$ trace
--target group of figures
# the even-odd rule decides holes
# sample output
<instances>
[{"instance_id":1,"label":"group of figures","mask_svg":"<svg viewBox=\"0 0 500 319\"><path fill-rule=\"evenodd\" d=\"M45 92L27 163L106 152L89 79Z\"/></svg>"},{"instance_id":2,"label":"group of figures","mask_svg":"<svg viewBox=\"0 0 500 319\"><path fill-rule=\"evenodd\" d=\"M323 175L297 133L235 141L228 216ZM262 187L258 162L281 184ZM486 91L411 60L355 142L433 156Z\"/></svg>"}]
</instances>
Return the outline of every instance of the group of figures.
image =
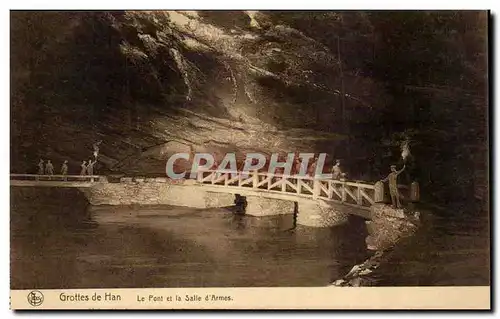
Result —
<instances>
[{"instance_id":1,"label":"group of figures","mask_svg":"<svg viewBox=\"0 0 500 319\"><path fill-rule=\"evenodd\" d=\"M50 175L48 176L54 175L54 166L51 161L52 160L48 160L45 164L43 159L40 159L38 166L38 170L37 175ZM97 162L97 159L93 160L91 158L88 162L84 160L81 165L80 176L87 175L91 176L94 175L94 166ZM68 169L69 169L67 160L65 160L61 166L60 175L68 175Z\"/></svg>"},{"instance_id":2,"label":"group of figures","mask_svg":"<svg viewBox=\"0 0 500 319\"><path fill-rule=\"evenodd\" d=\"M80 175L82 176L86 175L93 176L94 174L94 166L97 162L97 160L96 158L93 162L91 158L88 162L88 164L86 160L82 161Z\"/></svg>"},{"instance_id":3,"label":"group of figures","mask_svg":"<svg viewBox=\"0 0 500 319\"><path fill-rule=\"evenodd\" d=\"M54 175L54 167L51 161L52 160L47 160L46 164L41 158L38 164L38 175ZM66 160L65 160L61 167L60 174L63 175L67 175L68 171L68 164L67 166L68 161Z\"/></svg>"},{"instance_id":4,"label":"group of figures","mask_svg":"<svg viewBox=\"0 0 500 319\"><path fill-rule=\"evenodd\" d=\"M94 174L94 167L97 162L97 158L99 153L99 146L102 142L102 140L93 144L93 152L94 160L90 159L88 162L84 160L81 165L80 176L86 176L84 175L93 176ZM38 164L38 171L37 175L54 175L54 167L51 160L47 160L46 164L41 158ZM64 176L68 175L68 162L66 159L61 166L60 175Z\"/></svg>"}]
</instances>

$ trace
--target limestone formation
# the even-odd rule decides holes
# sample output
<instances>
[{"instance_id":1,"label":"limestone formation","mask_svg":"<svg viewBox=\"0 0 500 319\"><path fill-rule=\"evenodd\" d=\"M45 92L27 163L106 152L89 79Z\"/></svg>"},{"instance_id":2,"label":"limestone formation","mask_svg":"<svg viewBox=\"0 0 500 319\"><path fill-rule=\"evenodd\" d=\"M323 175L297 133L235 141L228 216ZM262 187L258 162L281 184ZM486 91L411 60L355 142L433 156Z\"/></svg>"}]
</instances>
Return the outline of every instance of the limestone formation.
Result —
<instances>
[{"instance_id":1,"label":"limestone formation","mask_svg":"<svg viewBox=\"0 0 500 319\"><path fill-rule=\"evenodd\" d=\"M383 250L393 246L402 238L413 235L417 229L419 212L406 212L402 209L395 209L388 205L382 204L375 204L371 207L372 213L372 220L366 222L368 231L370 235L366 238L367 248L370 250Z\"/></svg>"},{"instance_id":2,"label":"limestone formation","mask_svg":"<svg viewBox=\"0 0 500 319\"><path fill-rule=\"evenodd\" d=\"M373 275L374 271L380 266L380 262L384 255L384 252L376 252L375 254L364 262L360 264L353 266L347 275L342 278L337 280L332 284L333 286L346 287L375 286L376 280Z\"/></svg>"}]
</instances>

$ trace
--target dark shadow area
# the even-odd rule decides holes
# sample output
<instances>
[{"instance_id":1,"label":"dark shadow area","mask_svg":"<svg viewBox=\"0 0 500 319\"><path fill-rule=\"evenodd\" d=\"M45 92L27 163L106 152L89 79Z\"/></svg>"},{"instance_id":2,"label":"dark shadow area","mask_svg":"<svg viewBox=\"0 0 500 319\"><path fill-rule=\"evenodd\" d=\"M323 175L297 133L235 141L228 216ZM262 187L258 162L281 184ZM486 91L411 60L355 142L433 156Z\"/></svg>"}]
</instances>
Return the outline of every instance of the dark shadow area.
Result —
<instances>
[{"instance_id":1,"label":"dark shadow area","mask_svg":"<svg viewBox=\"0 0 500 319\"><path fill-rule=\"evenodd\" d=\"M60 199L42 188L39 193L32 191L30 196L23 190L12 197L13 208L11 214L11 289L56 289L79 288L220 287L324 286L343 275L346 269L365 256L361 246L364 238L348 224L331 228L317 228L299 227L291 231L294 223L293 215L258 217L235 214L232 208L220 209L195 209L184 207L160 206L86 206L84 201L78 202L78 190L72 190ZM25 198L31 198L29 203L22 203Z\"/></svg>"},{"instance_id":2,"label":"dark shadow area","mask_svg":"<svg viewBox=\"0 0 500 319\"><path fill-rule=\"evenodd\" d=\"M246 197L238 194L235 194L235 213L240 214L245 214L245 210L247 205Z\"/></svg>"}]
</instances>

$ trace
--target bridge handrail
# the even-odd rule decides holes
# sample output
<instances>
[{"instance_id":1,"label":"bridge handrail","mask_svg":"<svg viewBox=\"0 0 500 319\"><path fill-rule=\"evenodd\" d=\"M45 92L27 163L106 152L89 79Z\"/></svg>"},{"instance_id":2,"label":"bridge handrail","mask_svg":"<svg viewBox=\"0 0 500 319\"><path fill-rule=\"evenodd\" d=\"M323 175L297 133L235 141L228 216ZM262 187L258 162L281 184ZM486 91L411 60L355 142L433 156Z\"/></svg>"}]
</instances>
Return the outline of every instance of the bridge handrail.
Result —
<instances>
[{"instance_id":1,"label":"bridge handrail","mask_svg":"<svg viewBox=\"0 0 500 319\"><path fill-rule=\"evenodd\" d=\"M270 177L270 176L288 179L298 179L312 181L327 181L331 182L335 184L351 186L359 186L370 189L374 189L374 184L370 184L365 182L352 181L344 180L340 180L323 177L318 176L312 177L313 176L295 175L288 175L276 173L257 172L253 171L248 172L238 171L231 171L229 170L221 171L210 169L204 170L199 170L198 173L204 173L208 172L213 173L220 173L221 175L228 174L233 174L248 175L248 177L255 175L259 176Z\"/></svg>"},{"instance_id":2,"label":"bridge handrail","mask_svg":"<svg viewBox=\"0 0 500 319\"><path fill-rule=\"evenodd\" d=\"M277 193L287 194L315 199L320 199L343 203L365 208L369 208L375 201L377 195L375 189L375 185L371 184L342 180L335 180L318 176L310 176L288 175L276 173L268 173L255 171L251 172L247 172L226 170L222 171L210 169L198 170L197 182L200 184L206 184L218 187L232 187Z\"/></svg>"},{"instance_id":3,"label":"bridge handrail","mask_svg":"<svg viewBox=\"0 0 500 319\"><path fill-rule=\"evenodd\" d=\"M49 175L29 174L10 174L10 179L13 180L34 180L34 181L43 179L44 181L48 180L61 181L65 181L69 182L74 181L89 181L91 182L100 180L101 176L99 175ZM27 179L20 179L25 178Z\"/></svg>"}]
</instances>

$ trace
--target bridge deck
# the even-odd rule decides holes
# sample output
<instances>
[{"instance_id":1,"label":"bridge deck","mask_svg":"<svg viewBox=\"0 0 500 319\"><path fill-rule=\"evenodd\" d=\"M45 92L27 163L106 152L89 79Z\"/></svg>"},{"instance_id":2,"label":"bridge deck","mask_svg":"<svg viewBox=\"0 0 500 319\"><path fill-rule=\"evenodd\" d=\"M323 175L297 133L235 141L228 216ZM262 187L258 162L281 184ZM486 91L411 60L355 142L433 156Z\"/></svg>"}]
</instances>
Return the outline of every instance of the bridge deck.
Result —
<instances>
[{"instance_id":1,"label":"bridge deck","mask_svg":"<svg viewBox=\"0 0 500 319\"><path fill-rule=\"evenodd\" d=\"M382 183L372 184L360 181L331 180L315 178L307 176L284 175L254 172L250 174L241 172L225 172L209 170L198 173L196 181L182 182L177 185L201 187L208 191L237 194L243 196L255 196L292 201L313 200L324 206L335 206L349 211L350 214L361 216L365 218L370 218L370 207L383 196L384 188ZM71 187L80 188L91 187L108 180L102 176L52 175L10 174L11 186L44 187ZM127 178L127 181L123 180L122 182L132 182L132 178ZM399 187L408 189L408 186L398 185Z\"/></svg>"},{"instance_id":2,"label":"bridge deck","mask_svg":"<svg viewBox=\"0 0 500 319\"><path fill-rule=\"evenodd\" d=\"M10 186L35 187L78 187L76 188L89 187L94 186L96 182L100 180L100 176L95 175L93 176L67 175L44 175L22 174L10 174Z\"/></svg>"},{"instance_id":3,"label":"bridge deck","mask_svg":"<svg viewBox=\"0 0 500 319\"><path fill-rule=\"evenodd\" d=\"M28 187L48 187L71 188L83 188L92 187L96 182L75 182L53 181L34 181L22 180L24 181L16 180L11 180L10 183L11 186Z\"/></svg>"}]
</instances>

